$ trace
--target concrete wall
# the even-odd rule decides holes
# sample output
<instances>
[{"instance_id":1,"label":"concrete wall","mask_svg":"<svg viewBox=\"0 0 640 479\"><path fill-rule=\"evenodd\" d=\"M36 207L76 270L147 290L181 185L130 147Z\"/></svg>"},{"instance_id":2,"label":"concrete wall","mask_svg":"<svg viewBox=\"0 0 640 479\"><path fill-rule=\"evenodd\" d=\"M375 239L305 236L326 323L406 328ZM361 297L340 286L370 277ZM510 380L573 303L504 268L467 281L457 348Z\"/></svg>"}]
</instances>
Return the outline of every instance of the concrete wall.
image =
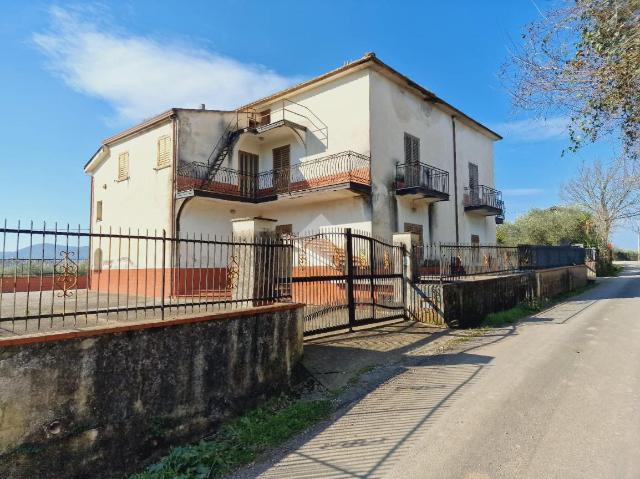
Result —
<instances>
[{"instance_id":1,"label":"concrete wall","mask_svg":"<svg viewBox=\"0 0 640 479\"><path fill-rule=\"evenodd\" d=\"M320 194L309 197L310 201L301 201L301 199L284 199L269 203L251 204L213 199L195 198L186 205L181 216L180 225L180 233L186 235L203 233L204 237L222 236L226 237L231 235L231 220L235 218L250 217L261 217L277 219L278 224L292 224L292 230L296 233L311 230L318 230L328 227L347 227L370 232L370 224L371 213L367 199L358 197L348 197L331 200Z\"/></svg>"},{"instance_id":2,"label":"concrete wall","mask_svg":"<svg viewBox=\"0 0 640 479\"><path fill-rule=\"evenodd\" d=\"M177 112L177 123L178 135L177 154L178 162L199 162L206 163L214 147L227 128L231 120L236 118L235 112L229 112L206 110L188 110L184 109Z\"/></svg>"},{"instance_id":3,"label":"concrete wall","mask_svg":"<svg viewBox=\"0 0 640 479\"><path fill-rule=\"evenodd\" d=\"M558 295L584 287L588 283L587 276L588 270L586 266L570 266L494 277L489 276L471 281L461 281L442 284L442 304L443 318L448 326L456 328L466 328L480 326L487 315L491 313L507 310L516 306L520 303L535 298L546 300Z\"/></svg>"},{"instance_id":4,"label":"concrete wall","mask_svg":"<svg viewBox=\"0 0 640 479\"><path fill-rule=\"evenodd\" d=\"M158 456L173 443L196 439L214 431L221 420L255 405L260 398L288 387L294 366L302 354L302 308L296 304L265 307L213 316L161 322L131 324L115 327L0 340L0 477L8 479L43 478L117 478L138 469L145 460Z\"/></svg>"},{"instance_id":5,"label":"concrete wall","mask_svg":"<svg viewBox=\"0 0 640 479\"><path fill-rule=\"evenodd\" d=\"M572 266L540 270L535 272L536 290L536 296L540 298L549 298L586 286L588 282L588 277L589 269L585 266Z\"/></svg>"}]
</instances>

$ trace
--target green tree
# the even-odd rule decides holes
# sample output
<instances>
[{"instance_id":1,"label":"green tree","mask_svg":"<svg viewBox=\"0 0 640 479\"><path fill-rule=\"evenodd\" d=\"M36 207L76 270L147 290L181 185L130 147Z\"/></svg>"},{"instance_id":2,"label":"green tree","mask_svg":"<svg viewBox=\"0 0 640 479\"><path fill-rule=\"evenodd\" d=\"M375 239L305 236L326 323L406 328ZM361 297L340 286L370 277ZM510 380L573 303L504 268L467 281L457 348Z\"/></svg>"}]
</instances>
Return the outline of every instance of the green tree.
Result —
<instances>
[{"instance_id":1,"label":"green tree","mask_svg":"<svg viewBox=\"0 0 640 479\"><path fill-rule=\"evenodd\" d=\"M522 35L522 43L514 45L509 59L503 68L502 74L517 108L533 111L543 117L552 114L566 115L570 120L569 130L573 151L588 141L592 142L612 133L619 135L626 149L626 153L636 158L640 155L640 0L563 0L558 7L540 13L540 18L526 26Z\"/></svg>"},{"instance_id":2,"label":"green tree","mask_svg":"<svg viewBox=\"0 0 640 479\"><path fill-rule=\"evenodd\" d=\"M547 209L534 209L519 217L513 223L507 222L497 227L497 240L499 244L507 245L532 244L555 245L569 243L578 243L588 245L595 244L595 238L591 232L591 216L582 210L574 207L563 207L555 206Z\"/></svg>"}]
</instances>

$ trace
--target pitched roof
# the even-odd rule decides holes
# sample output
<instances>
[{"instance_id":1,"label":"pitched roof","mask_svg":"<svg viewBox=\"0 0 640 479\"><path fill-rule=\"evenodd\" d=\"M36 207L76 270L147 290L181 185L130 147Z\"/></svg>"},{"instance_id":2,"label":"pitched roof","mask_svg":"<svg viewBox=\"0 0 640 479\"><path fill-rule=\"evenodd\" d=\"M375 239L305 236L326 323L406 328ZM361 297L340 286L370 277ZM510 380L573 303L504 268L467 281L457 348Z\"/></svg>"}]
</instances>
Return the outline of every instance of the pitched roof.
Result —
<instances>
[{"instance_id":1,"label":"pitched roof","mask_svg":"<svg viewBox=\"0 0 640 479\"><path fill-rule=\"evenodd\" d=\"M268 103L287 96L291 94L311 87L321 82L329 80L333 77L349 73L358 69L365 68L371 66L393 78L397 82L406 86L423 96L425 100L430 101L441 106L445 110L451 114L458 117L497 140L502 139L502 136L445 101L432 92L428 90L383 62L372 52L371 52L358 59L328 72L245 105L241 106L238 110L256 108L263 104Z\"/></svg>"}]
</instances>

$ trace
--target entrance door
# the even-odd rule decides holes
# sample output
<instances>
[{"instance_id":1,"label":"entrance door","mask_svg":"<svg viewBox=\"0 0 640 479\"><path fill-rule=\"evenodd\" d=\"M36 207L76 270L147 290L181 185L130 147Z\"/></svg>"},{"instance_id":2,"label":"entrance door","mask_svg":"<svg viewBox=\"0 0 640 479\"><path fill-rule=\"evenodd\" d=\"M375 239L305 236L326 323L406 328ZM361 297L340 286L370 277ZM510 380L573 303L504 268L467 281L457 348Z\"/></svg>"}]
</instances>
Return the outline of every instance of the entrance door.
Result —
<instances>
[{"instance_id":1,"label":"entrance door","mask_svg":"<svg viewBox=\"0 0 640 479\"><path fill-rule=\"evenodd\" d=\"M238 179L240 192L243 197L252 197L256 195L256 184L258 169L259 159L258 155L242 151L239 151L239 177Z\"/></svg>"},{"instance_id":2,"label":"entrance door","mask_svg":"<svg viewBox=\"0 0 640 479\"><path fill-rule=\"evenodd\" d=\"M290 176L290 145L286 145L284 146L273 149L273 164L274 184L275 192L280 193L289 192Z\"/></svg>"}]
</instances>

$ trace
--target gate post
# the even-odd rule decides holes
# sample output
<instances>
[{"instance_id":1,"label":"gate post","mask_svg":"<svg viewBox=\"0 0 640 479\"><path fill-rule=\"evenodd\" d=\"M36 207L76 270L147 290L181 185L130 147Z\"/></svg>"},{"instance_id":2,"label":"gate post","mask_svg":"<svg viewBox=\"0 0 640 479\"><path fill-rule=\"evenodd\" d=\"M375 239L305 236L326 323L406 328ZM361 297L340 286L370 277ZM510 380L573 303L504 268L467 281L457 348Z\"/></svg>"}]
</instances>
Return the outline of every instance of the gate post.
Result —
<instances>
[{"instance_id":1,"label":"gate post","mask_svg":"<svg viewBox=\"0 0 640 479\"><path fill-rule=\"evenodd\" d=\"M354 286L353 254L353 236L351 228L345 228L346 250L347 281L348 320L349 324L349 330L352 331L356 321L355 309Z\"/></svg>"},{"instance_id":2,"label":"gate post","mask_svg":"<svg viewBox=\"0 0 640 479\"><path fill-rule=\"evenodd\" d=\"M232 288L232 299L238 301L238 305L249 303L253 306L257 306L275 297L276 280L275 267L282 259L276 252L280 250L274 247L274 243L269 244L266 240L275 240L275 227L277 220L265 218L255 217L253 218L243 218L231 220L232 224L233 242L242 242L234 245L232 254L236 277Z\"/></svg>"},{"instance_id":3,"label":"gate post","mask_svg":"<svg viewBox=\"0 0 640 479\"><path fill-rule=\"evenodd\" d=\"M411 298L414 294L409 294L411 290L408 283L414 281L414 274L418 272L417 270L418 266L415 262L414 248L419 242L419 238L416 233L393 233L393 243L402 246L403 253L402 268L403 275L402 294L402 300L405 310L405 315L411 306Z\"/></svg>"}]
</instances>

